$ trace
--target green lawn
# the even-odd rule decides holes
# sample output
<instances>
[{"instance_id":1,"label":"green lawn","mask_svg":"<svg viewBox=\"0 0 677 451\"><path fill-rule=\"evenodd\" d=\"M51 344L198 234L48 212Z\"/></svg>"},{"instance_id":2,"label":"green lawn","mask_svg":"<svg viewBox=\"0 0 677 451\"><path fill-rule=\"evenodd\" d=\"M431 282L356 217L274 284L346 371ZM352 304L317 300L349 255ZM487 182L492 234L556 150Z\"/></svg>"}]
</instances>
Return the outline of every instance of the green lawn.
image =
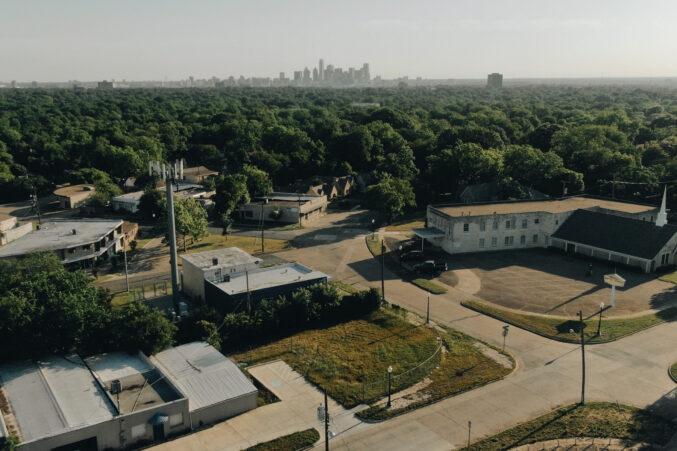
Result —
<instances>
[{"instance_id":1,"label":"green lawn","mask_svg":"<svg viewBox=\"0 0 677 451\"><path fill-rule=\"evenodd\" d=\"M375 256L381 256L381 240L378 234L369 234L366 238L366 242L369 249L371 253ZM372 238L373 235L373 240Z\"/></svg>"},{"instance_id":2,"label":"green lawn","mask_svg":"<svg viewBox=\"0 0 677 451\"><path fill-rule=\"evenodd\" d=\"M114 307L119 307L134 301L134 293L137 293L137 298L141 296L142 290L141 288L133 288L128 292L124 291L113 294L113 297L111 303ZM158 297L159 296L168 294L172 294L172 286L170 281L166 281L166 293L163 283L158 283L156 287ZM151 284L145 287L146 298L151 298L155 295L152 284Z\"/></svg>"},{"instance_id":3,"label":"green lawn","mask_svg":"<svg viewBox=\"0 0 677 451\"><path fill-rule=\"evenodd\" d=\"M559 317L519 313L496 307L476 301L463 301L462 305L517 326L545 336L567 342L580 343L579 319L573 317L569 319ZM603 318L601 330L603 335L597 337L598 315L584 321L585 341L593 343L611 341L664 322L677 318L677 307L672 307L658 313L629 318ZM575 333L569 333L570 329L574 329Z\"/></svg>"},{"instance_id":4,"label":"green lawn","mask_svg":"<svg viewBox=\"0 0 677 451\"><path fill-rule=\"evenodd\" d=\"M673 379L677 380L677 362L670 367L670 373L673 378Z\"/></svg>"},{"instance_id":5,"label":"green lawn","mask_svg":"<svg viewBox=\"0 0 677 451\"><path fill-rule=\"evenodd\" d=\"M658 278L660 280L672 283L677 284L677 272L673 272L673 273L666 274Z\"/></svg>"},{"instance_id":6,"label":"green lawn","mask_svg":"<svg viewBox=\"0 0 677 451\"><path fill-rule=\"evenodd\" d=\"M433 294L442 294L448 291L448 289L442 286L437 284L434 282L427 279L421 278L417 278L410 281L415 285Z\"/></svg>"},{"instance_id":7,"label":"green lawn","mask_svg":"<svg viewBox=\"0 0 677 451\"><path fill-rule=\"evenodd\" d=\"M267 230L274 231L282 231L295 230L299 229L299 228L303 229L304 227L303 226L299 227L299 223L296 223L292 224L288 224L286 225L269 228L265 229Z\"/></svg>"},{"instance_id":8,"label":"green lawn","mask_svg":"<svg viewBox=\"0 0 677 451\"><path fill-rule=\"evenodd\" d=\"M353 294L359 292L359 289L356 288L339 280L334 279L329 282L329 283L333 285L334 285L347 294Z\"/></svg>"},{"instance_id":9,"label":"green lawn","mask_svg":"<svg viewBox=\"0 0 677 451\"><path fill-rule=\"evenodd\" d=\"M250 351L229 356L237 362L253 364L281 358L306 378L317 385L326 388L329 395L346 407L350 408L363 402L374 402L383 395L384 385L373 382L386 380L388 366L392 365L394 374L398 374L415 367L435 353L438 346L437 335L432 328L412 324L383 308L362 318L322 329L308 330ZM406 380L396 389L402 389L418 380Z\"/></svg>"},{"instance_id":10,"label":"green lawn","mask_svg":"<svg viewBox=\"0 0 677 451\"><path fill-rule=\"evenodd\" d=\"M187 253L200 252L230 247L237 247L250 254L257 254L261 253L261 242L260 238L240 236L225 236L218 234L213 234L187 246ZM265 238L265 253L272 253L291 248L289 241L285 240ZM181 239L177 239L177 246L180 253L183 253L183 244Z\"/></svg>"},{"instance_id":11,"label":"green lawn","mask_svg":"<svg viewBox=\"0 0 677 451\"><path fill-rule=\"evenodd\" d=\"M415 228L421 228L425 227L425 219L426 211L421 211L408 214L386 226L386 231L409 231Z\"/></svg>"},{"instance_id":12,"label":"green lawn","mask_svg":"<svg viewBox=\"0 0 677 451\"><path fill-rule=\"evenodd\" d=\"M266 442L247 448L245 451L295 451L306 448L312 445L320 439L320 434L316 429L311 428L306 430L297 432Z\"/></svg>"},{"instance_id":13,"label":"green lawn","mask_svg":"<svg viewBox=\"0 0 677 451\"><path fill-rule=\"evenodd\" d=\"M462 449L471 451L501 451L524 445L550 440L579 437L608 438L622 439L659 445L665 445L677 430L674 424L647 411L619 404L594 402L584 406L572 405L559 409L493 436L472 444L469 448Z\"/></svg>"},{"instance_id":14,"label":"green lawn","mask_svg":"<svg viewBox=\"0 0 677 451\"><path fill-rule=\"evenodd\" d=\"M430 383L416 393L421 399L402 408L386 409L380 406L373 406L368 409L357 414L361 418L373 420L383 420L440 400L449 396L475 388L503 377L510 373L512 369L500 364L486 355L476 345L478 340L452 329L448 329L441 336L449 352L441 354L441 359L436 362L436 366L429 374ZM508 355L504 354L507 360L514 366L514 360ZM497 348L493 348L495 352L500 352Z\"/></svg>"},{"instance_id":15,"label":"green lawn","mask_svg":"<svg viewBox=\"0 0 677 451\"><path fill-rule=\"evenodd\" d=\"M151 237L140 239L135 240L137 244L136 246L136 250L142 249L152 240L156 238L160 238L160 236L151 236Z\"/></svg>"}]
</instances>

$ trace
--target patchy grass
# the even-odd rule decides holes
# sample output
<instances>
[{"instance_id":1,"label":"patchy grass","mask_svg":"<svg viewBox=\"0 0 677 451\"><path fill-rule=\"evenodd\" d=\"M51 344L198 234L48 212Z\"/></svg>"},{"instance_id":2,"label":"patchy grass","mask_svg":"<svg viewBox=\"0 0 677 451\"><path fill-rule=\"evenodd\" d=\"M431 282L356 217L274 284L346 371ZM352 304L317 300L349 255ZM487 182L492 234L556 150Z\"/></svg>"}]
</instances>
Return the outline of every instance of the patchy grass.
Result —
<instances>
[{"instance_id":1,"label":"patchy grass","mask_svg":"<svg viewBox=\"0 0 677 451\"><path fill-rule=\"evenodd\" d=\"M421 228L425 227L425 219L426 211L421 211L408 214L387 226L385 231L409 231L415 228Z\"/></svg>"},{"instance_id":2,"label":"patchy grass","mask_svg":"<svg viewBox=\"0 0 677 451\"><path fill-rule=\"evenodd\" d=\"M672 283L677 284L677 272L673 272L673 273L666 274L658 278L660 280Z\"/></svg>"},{"instance_id":3,"label":"patchy grass","mask_svg":"<svg viewBox=\"0 0 677 451\"><path fill-rule=\"evenodd\" d=\"M572 405L558 409L535 419L473 444L463 450L484 451L508 450L519 446L548 440L580 437L613 438L659 445L664 445L670 440L676 429L672 423L647 411L632 407L610 403L594 402L584 406Z\"/></svg>"},{"instance_id":4,"label":"patchy grass","mask_svg":"<svg viewBox=\"0 0 677 451\"><path fill-rule=\"evenodd\" d=\"M431 328L412 324L394 314L382 309L365 317L322 329L309 330L246 352L229 356L236 361L253 364L280 358L313 383L326 389L329 395L348 408L364 402L375 402L382 394L381 385L373 392L364 385L387 379L387 367L391 364L395 375L415 367L433 354L438 347L437 334Z\"/></svg>"},{"instance_id":5,"label":"patchy grass","mask_svg":"<svg viewBox=\"0 0 677 451\"><path fill-rule=\"evenodd\" d=\"M299 225L298 223L294 223L292 224L288 224L286 225L269 228L265 229L267 230L274 231L286 231L302 229L305 227Z\"/></svg>"},{"instance_id":6,"label":"patchy grass","mask_svg":"<svg viewBox=\"0 0 677 451\"><path fill-rule=\"evenodd\" d=\"M463 301L462 305L519 327L547 337L566 342L580 343L580 323L578 318L567 319L560 317L519 313L492 306L476 301ZM603 318L601 330L603 335L597 337L598 315L593 315L589 318L584 320L584 334L586 342L595 343L601 343L615 340L639 331L677 318L677 306L659 312L636 317L624 318ZM569 333L570 329L574 330L575 334Z\"/></svg>"},{"instance_id":7,"label":"patchy grass","mask_svg":"<svg viewBox=\"0 0 677 451\"><path fill-rule=\"evenodd\" d=\"M134 293L137 293L137 298L142 296L143 288L133 288L128 292L124 291L113 294L111 303L113 307L119 307L134 301ZM159 285L156 287L158 296L162 296L172 294L172 286L169 280L166 284L166 291L164 285ZM145 287L146 298L153 298L155 293L154 293L152 285Z\"/></svg>"},{"instance_id":8,"label":"patchy grass","mask_svg":"<svg viewBox=\"0 0 677 451\"><path fill-rule=\"evenodd\" d=\"M225 236L218 234L213 234L187 246L187 253L200 252L230 247L237 247L250 254L261 254L261 240L257 237L235 236ZM289 241L285 240L265 238L265 249L266 253L272 253L291 248ZM177 240L177 246L180 253L183 253L183 244L181 240Z\"/></svg>"},{"instance_id":9,"label":"patchy grass","mask_svg":"<svg viewBox=\"0 0 677 451\"><path fill-rule=\"evenodd\" d=\"M442 294L448 291L448 289L442 286L437 284L430 280L422 278L416 278L410 282L422 289L427 291L433 294Z\"/></svg>"},{"instance_id":10,"label":"patchy grass","mask_svg":"<svg viewBox=\"0 0 677 451\"><path fill-rule=\"evenodd\" d=\"M369 249L373 256L381 256L381 240L378 234L369 234L366 238L366 242Z\"/></svg>"},{"instance_id":11,"label":"patchy grass","mask_svg":"<svg viewBox=\"0 0 677 451\"><path fill-rule=\"evenodd\" d=\"M442 354L439 364L428 376L430 383L411 396L419 400L413 402L402 408L385 409L381 406L372 406L368 409L357 413L358 417L371 420L384 420L403 413L438 401L445 398L486 384L490 382L501 378L510 373L514 367L514 360L508 354L502 353L512 365L511 369L488 357L477 345L479 341L458 331L448 328L441 336L448 351ZM501 353L497 348L493 348L494 352Z\"/></svg>"},{"instance_id":12,"label":"patchy grass","mask_svg":"<svg viewBox=\"0 0 677 451\"><path fill-rule=\"evenodd\" d=\"M137 242L136 249L137 251L144 248L151 240L158 238L163 238L160 236L154 236L146 238L134 240Z\"/></svg>"},{"instance_id":13,"label":"patchy grass","mask_svg":"<svg viewBox=\"0 0 677 451\"><path fill-rule=\"evenodd\" d=\"M353 294L359 292L360 290L352 286L341 281L333 279L329 283L329 284L334 285L341 290L347 294Z\"/></svg>"},{"instance_id":14,"label":"patchy grass","mask_svg":"<svg viewBox=\"0 0 677 451\"><path fill-rule=\"evenodd\" d=\"M677 362L670 367L670 374L675 381L677 381Z\"/></svg>"},{"instance_id":15,"label":"patchy grass","mask_svg":"<svg viewBox=\"0 0 677 451\"><path fill-rule=\"evenodd\" d=\"M266 442L247 448L245 451L294 451L306 448L312 445L320 439L320 434L316 429L311 428L306 430L297 432Z\"/></svg>"}]
</instances>

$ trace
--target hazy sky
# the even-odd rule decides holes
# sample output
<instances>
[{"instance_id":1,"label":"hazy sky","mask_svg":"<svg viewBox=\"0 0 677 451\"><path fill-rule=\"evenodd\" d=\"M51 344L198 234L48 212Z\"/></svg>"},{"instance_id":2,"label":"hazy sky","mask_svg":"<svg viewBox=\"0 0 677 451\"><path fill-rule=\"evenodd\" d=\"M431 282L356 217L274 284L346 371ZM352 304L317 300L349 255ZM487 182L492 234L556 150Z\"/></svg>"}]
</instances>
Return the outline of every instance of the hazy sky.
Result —
<instances>
[{"instance_id":1,"label":"hazy sky","mask_svg":"<svg viewBox=\"0 0 677 451\"><path fill-rule=\"evenodd\" d=\"M390 78L402 76L433 78L482 78L492 71L504 72L506 78L526 77L677 76L677 0L331 0L192 0L0 0L0 80L45 81L120 79L133 80L199 78L238 76L276 76L281 70L290 75L293 70L316 67L319 57L327 63L346 68L369 62L372 74Z\"/></svg>"}]
</instances>

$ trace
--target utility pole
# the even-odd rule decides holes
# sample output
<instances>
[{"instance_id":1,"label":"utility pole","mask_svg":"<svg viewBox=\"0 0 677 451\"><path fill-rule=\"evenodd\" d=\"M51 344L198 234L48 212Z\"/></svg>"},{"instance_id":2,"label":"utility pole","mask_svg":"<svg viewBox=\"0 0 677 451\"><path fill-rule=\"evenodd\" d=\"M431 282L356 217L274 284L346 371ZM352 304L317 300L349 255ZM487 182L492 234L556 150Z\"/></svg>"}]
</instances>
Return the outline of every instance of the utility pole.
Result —
<instances>
[{"instance_id":1,"label":"utility pole","mask_svg":"<svg viewBox=\"0 0 677 451\"><path fill-rule=\"evenodd\" d=\"M38 217L39 223L39 224L43 223L41 221L41 213L39 204L39 200L37 195L37 191L34 182L32 182L33 192L33 196Z\"/></svg>"},{"instance_id":2,"label":"utility pole","mask_svg":"<svg viewBox=\"0 0 677 451\"><path fill-rule=\"evenodd\" d=\"M384 240L381 240L381 280L382 296L382 300L385 301L385 294L384 275L384 269L385 249Z\"/></svg>"},{"instance_id":3,"label":"utility pole","mask_svg":"<svg viewBox=\"0 0 677 451\"><path fill-rule=\"evenodd\" d=\"M582 360L582 376L581 399L581 405L585 405L585 378L586 374L585 359L585 344L584 329L583 314L581 309L579 312L581 342Z\"/></svg>"},{"instance_id":4,"label":"utility pole","mask_svg":"<svg viewBox=\"0 0 677 451\"><path fill-rule=\"evenodd\" d=\"M167 168L166 178L167 214L170 246L170 260L172 280L172 287L173 291L172 295L175 312L179 311L179 305L180 298L178 276L178 268L176 242L175 221L173 195L172 183L175 175L171 172L171 168Z\"/></svg>"},{"instance_id":5,"label":"utility pole","mask_svg":"<svg viewBox=\"0 0 677 451\"><path fill-rule=\"evenodd\" d=\"M430 293L428 293L427 298L427 309L426 320L426 324L429 324L430 318Z\"/></svg>"},{"instance_id":6,"label":"utility pole","mask_svg":"<svg viewBox=\"0 0 677 451\"><path fill-rule=\"evenodd\" d=\"M126 254L127 241L123 231L123 238L122 236L123 246L124 261L125 269L125 273L126 291L128 292L130 291L128 275L128 274L127 252Z\"/></svg>"},{"instance_id":7,"label":"utility pole","mask_svg":"<svg viewBox=\"0 0 677 451\"><path fill-rule=\"evenodd\" d=\"M251 314L251 298L249 286L248 270L245 270L246 278L247 302L248 312L248 314Z\"/></svg>"},{"instance_id":8,"label":"utility pole","mask_svg":"<svg viewBox=\"0 0 677 451\"><path fill-rule=\"evenodd\" d=\"M264 236L264 227L265 223L264 214L264 206L262 202L261 207L261 254L265 253Z\"/></svg>"},{"instance_id":9,"label":"utility pole","mask_svg":"<svg viewBox=\"0 0 677 451\"><path fill-rule=\"evenodd\" d=\"M298 200L298 206L299 228L303 227L302 226L302 222L301 207L301 196L299 193Z\"/></svg>"},{"instance_id":10,"label":"utility pole","mask_svg":"<svg viewBox=\"0 0 677 451\"><path fill-rule=\"evenodd\" d=\"M329 451L329 420L328 403L328 399L326 389L325 387L324 392L324 401L325 407L324 411L325 417L324 415L325 435L325 451Z\"/></svg>"}]
</instances>

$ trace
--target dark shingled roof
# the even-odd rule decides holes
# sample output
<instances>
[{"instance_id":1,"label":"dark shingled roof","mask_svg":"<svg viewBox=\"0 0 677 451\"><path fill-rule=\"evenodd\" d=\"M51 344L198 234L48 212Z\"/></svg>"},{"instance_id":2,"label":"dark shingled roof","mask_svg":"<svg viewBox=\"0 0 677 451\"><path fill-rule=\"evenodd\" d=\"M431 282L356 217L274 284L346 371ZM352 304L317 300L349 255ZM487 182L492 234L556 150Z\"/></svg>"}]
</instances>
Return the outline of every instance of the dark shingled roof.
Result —
<instances>
[{"instance_id":1,"label":"dark shingled roof","mask_svg":"<svg viewBox=\"0 0 677 451\"><path fill-rule=\"evenodd\" d=\"M664 246L677 232L677 226L669 225L659 227L653 222L627 218L610 214L578 209L570 216L551 237L646 259L653 259Z\"/></svg>"}]
</instances>

